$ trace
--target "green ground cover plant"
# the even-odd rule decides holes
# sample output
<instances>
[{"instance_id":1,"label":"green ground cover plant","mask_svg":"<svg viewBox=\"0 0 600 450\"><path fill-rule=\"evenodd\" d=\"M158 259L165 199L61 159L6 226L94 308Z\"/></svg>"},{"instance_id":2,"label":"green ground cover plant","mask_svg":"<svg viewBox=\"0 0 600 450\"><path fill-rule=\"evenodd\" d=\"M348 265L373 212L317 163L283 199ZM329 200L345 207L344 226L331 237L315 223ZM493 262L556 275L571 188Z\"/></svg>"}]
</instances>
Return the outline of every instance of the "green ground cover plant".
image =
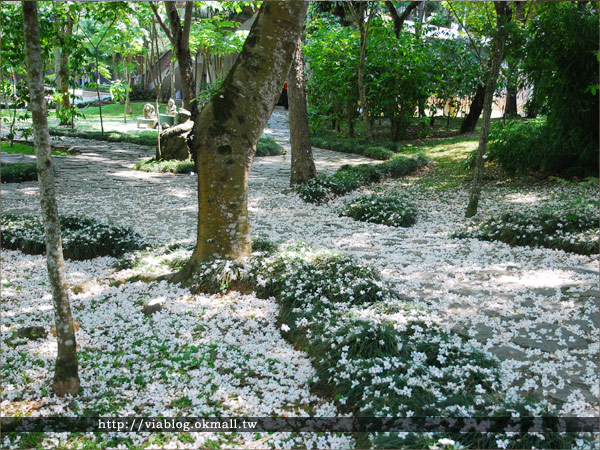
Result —
<instances>
[{"instance_id":1,"label":"green ground cover plant","mask_svg":"<svg viewBox=\"0 0 600 450\"><path fill-rule=\"evenodd\" d=\"M78 260L92 259L99 256L120 256L128 252L145 248L149 245L141 236L128 228L102 223L94 219L74 216L60 216L60 223L64 258ZM37 217L25 215L21 216L7 214L2 216L2 244L4 248L22 251L27 254L44 254L46 248L44 232L42 224Z\"/></svg>"},{"instance_id":2,"label":"green ground cover plant","mask_svg":"<svg viewBox=\"0 0 600 450\"><path fill-rule=\"evenodd\" d=\"M132 169L148 172L167 173L165 172L180 174L185 173L196 172L194 161L185 160L187 161L175 160L157 160L154 157L146 159L137 162Z\"/></svg>"},{"instance_id":3,"label":"green ground cover plant","mask_svg":"<svg viewBox=\"0 0 600 450\"><path fill-rule=\"evenodd\" d=\"M387 178L398 178L412 173L428 164L428 159L420 153L413 156L397 155L385 162L371 165L365 164L354 166L345 165L332 175L320 176L293 187L304 201L312 203L324 203L335 197L346 194L360 187L375 183Z\"/></svg>"},{"instance_id":4,"label":"green ground cover plant","mask_svg":"<svg viewBox=\"0 0 600 450\"><path fill-rule=\"evenodd\" d=\"M483 417L520 415L525 416L539 415L545 408L535 403L505 401L502 392L499 367L495 360L477 350L458 335L448 334L422 310L412 305L409 299L402 299L384 283L375 269L358 264L351 258L295 244L256 253L245 263L226 261L212 261L201 265L191 283L192 291L216 293L231 290L254 290L259 297L275 297L280 305L280 317L282 334L296 347L308 353L317 373L311 382L312 390L333 400L338 410L355 417L458 416ZM358 433L357 448L430 448L440 442L452 442L453 448L497 448L497 440L507 438L503 433L440 433L435 435L420 433ZM522 433L509 441L519 448L567 448L573 437L547 434L543 436Z\"/></svg>"},{"instance_id":5,"label":"green ground cover plant","mask_svg":"<svg viewBox=\"0 0 600 450\"><path fill-rule=\"evenodd\" d=\"M487 241L501 241L510 245L521 246L543 247L586 255L598 254L599 248L599 237L598 226L600 219L597 215L586 214L580 211L545 211L523 212L507 212L498 217L491 217L463 231L457 233L453 236L460 238L474 238Z\"/></svg>"},{"instance_id":6,"label":"green ground cover plant","mask_svg":"<svg viewBox=\"0 0 600 450\"><path fill-rule=\"evenodd\" d=\"M15 183L33 181L37 181L37 172L35 163L13 163L9 164L0 164L0 176L2 183Z\"/></svg>"},{"instance_id":7,"label":"green ground cover plant","mask_svg":"<svg viewBox=\"0 0 600 450\"><path fill-rule=\"evenodd\" d=\"M380 224L397 227L408 227L414 224L417 218L417 211L415 207L404 198L397 195L389 195L385 196L377 195L368 195L359 197L349 202L342 208L339 211L340 216L345 216L353 218L354 220Z\"/></svg>"}]
</instances>

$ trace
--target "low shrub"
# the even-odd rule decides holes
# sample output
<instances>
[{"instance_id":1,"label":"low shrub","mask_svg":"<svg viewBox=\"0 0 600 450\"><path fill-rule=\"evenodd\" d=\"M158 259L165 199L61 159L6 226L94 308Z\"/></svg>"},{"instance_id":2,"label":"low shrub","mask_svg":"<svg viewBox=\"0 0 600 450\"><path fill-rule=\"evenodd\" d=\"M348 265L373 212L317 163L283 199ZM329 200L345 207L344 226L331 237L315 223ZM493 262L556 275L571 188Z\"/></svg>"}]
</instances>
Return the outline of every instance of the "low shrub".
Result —
<instances>
[{"instance_id":1,"label":"low shrub","mask_svg":"<svg viewBox=\"0 0 600 450\"><path fill-rule=\"evenodd\" d=\"M37 181L37 176L36 163L13 163L9 164L0 164L0 178L3 183L15 183L33 181Z\"/></svg>"},{"instance_id":2,"label":"low shrub","mask_svg":"<svg viewBox=\"0 0 600 450\"><path fill-rule=\"evenodd\" d=\"M295 185L294 189L304 201L312 203L323 203L337 196L343 195L360 187L379 182L385 178L398 178L415 171L429 163L424 155L420 154L415 156L395 155L392 159L376 165L363 164L356 166L343 165L334 175L321 176L299 184Z\"/></svg>"},{"instance_id":3,"label":"low shrub","mask_svg":"<svg viewBox=\"0 0 600 450\"><path fill-rule=\"evenodd\" d=\"M489 144L488 161L496 160L502 169L509 174L525 174L531 172L541 171L549 175L557 175L567 178L575 176L598 176L598 153L597 148L589 148L591 144L587 141L581 142L574 138L569 138L565 136L557 136L549 127L545 120L534 120L532 121L511 121L494 123L489 136Z\"/></svg>"},{"instance_id":4,"label":"low shrub","mask_svg":"<svg viewBox=\"0 0 600 450\"><path fill-rule=\"evenodd\" d=\"M136 170L147 172L166 173L167 172L179 174L186 173L188 174L196 171L195 165L193 161L169 160L157 160L153 157L151 158L142 160L136 163L133 168Z\"/></svg>"},{"instance_id":5,"label":"low shrub","mask_svg":"<svg viewBox=\"0 0 600 450\"><path fill-rule=\"evenodd\" d=\"M355 154L379 160L387 160L393 157L395 152L399 150L398 144L393 142L380 141L368 141L357 139L328 136L315 136L311 138L311 144L316 147L327 149L344 153Z\"/></svg>"},{"instance_id":6,"label":"low shrub","mask_svg":"<svg viewBox=\"0 0 600 450\"><path fill-rule=\"evenodd\" d=\"M148 243L139 235L128 228L101 223L94 219L90 218L71 216L60 216L60 224L64 258L79 260L91 259L100 256L113 256L117 257L129 252L147 247ZM46 249L43 225L37 217L29 216L7 215L2 215L2 244L4 248L18 250L28 254L44 254Z\"/></svg>"},{"instance_id":7,"label":"low shrub","mask_svg":"<svg viewBox=\"0 0 600 450\"><path fill-rule=\"evenodd\" d=\"M104 135L102 135L101 131L91 130L81 130L66 128L50 128L50 134L54 136L67 136L87 139L108 141L111 142L125 142L139 145L156 146L157 142L157 132L153 130L142 130L131 133L125 133L110 131L105 131Z\"/></svg>"},{"instance_id":8,"label":"low shrub","mask_svg":"<svg viewBox=\"0 0 600 450\"><path fill-rule=\"evenodd\" d=\"M263 135L259 140L255 156L258 157L267 156L282 155L284 152L283 147L272 138Z\"/></svg>"},{"instance_id":9,"label":"low shrub","mask_svg":"<svg viewBox=\"0 0 600 450\"><path fill-rule=\"evenodd\" d=\"M345 205L339 212L340 216L347 216L359 221L381 224L398 227L409 227L415 223L417 212L415 207L404 199L396 195L385 196L373 195L359 197Z\"/></svg>"},{"instance_id":10,"label":"low shrub","mask_svg":"<svg viewBox=\"0 0 600 450\"><path fill-rule=\"evenodd\" d=\"M453 237L462 238L474 238L489 241L501 241L510 245L523 246L543 247L587 255L597 254L599 249L599 233L598 229L599 217L587 215L576 211L543 211L531 213L524 213L512 212L503 214L496 218L490 218L464 231L456 233Z\"/></svg>"}]
</instances>

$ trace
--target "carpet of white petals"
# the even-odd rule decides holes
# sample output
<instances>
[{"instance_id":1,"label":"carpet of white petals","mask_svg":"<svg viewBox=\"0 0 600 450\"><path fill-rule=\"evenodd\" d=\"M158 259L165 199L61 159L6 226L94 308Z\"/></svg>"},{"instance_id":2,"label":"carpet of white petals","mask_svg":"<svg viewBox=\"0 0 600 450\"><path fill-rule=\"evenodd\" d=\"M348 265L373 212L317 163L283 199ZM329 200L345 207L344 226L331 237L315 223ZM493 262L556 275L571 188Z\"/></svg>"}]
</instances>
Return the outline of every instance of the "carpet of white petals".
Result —
<instances>
[{"instance_id":1,"label":"carpet of white petals","mask_svg":"<svg viewBox=\"0 0 600 450\"><path fill-rule=\"evenodd\" d=\"M531 396L548 401L564 415L590 415L598 405L598 258L541 248L511 247L502 243L451 239L451 234L465 226L464 209L468 199L465 187L438 190L416 180L427 173L361 190L322 206L305 203L288 190L289 155L255 159L250 181L249 204L253 236L280 242L301 241L316 247L340 251L381 270L401 294L427 309L432 319L467 338L475 346L500 358L507 398ZM87 410L101 411L107 415L185 415L189 416L336 415L335 407L310 393L307 381L313 374L309 359L286 343L277 328L277 303L250 295L199 296L165 283L130 283L117 288L100 281L88 291L71 296L75 319L82 325L77 334L84 394L76 400L55 398L46 393L56 351L55 338L29 342L17 347L4 346L2 409L3 415L75 415ZM195 176L139 173L128 168L149 151L132 145L103 143L75 157L57 158L60 212L85 215L131 227L143 236L164 243L194 241L196 214ZM52 311L43 258L12 251L2 251L3 310L2 336L5 341L14 329L28 325L52 326ZM197 433L187 443L175 433L149 445L149 436L131 434L131 442L164 448L199 448L211 439L221 447L292 447L349 448L354 442L345 436L231 435ZM420 212L416 226L406 229L359 222L337 215L337 209L349 199L372 191L395 191L407 194ZM484 216L551 203L559 206L575 195L597 198L597 188L555 184L517 189L500 185L485 187L479 214ZM4 212L36 213L39 209L36 183L2 186ZM112 258L98 258L91 261L66 263L71 286L90 279L103 280L114 271ZM360 158L317 149L315 156L319 171L334 169L347 162L365 162ZM287 146L286 115L277 109L266 131ZM164 308L150 317L143 315L141 304L160 301ZM64 436L55 435L43 442L46 447L55 447ZM100 439L91 435L81 439Z\"/></svg>"}]
</instances>

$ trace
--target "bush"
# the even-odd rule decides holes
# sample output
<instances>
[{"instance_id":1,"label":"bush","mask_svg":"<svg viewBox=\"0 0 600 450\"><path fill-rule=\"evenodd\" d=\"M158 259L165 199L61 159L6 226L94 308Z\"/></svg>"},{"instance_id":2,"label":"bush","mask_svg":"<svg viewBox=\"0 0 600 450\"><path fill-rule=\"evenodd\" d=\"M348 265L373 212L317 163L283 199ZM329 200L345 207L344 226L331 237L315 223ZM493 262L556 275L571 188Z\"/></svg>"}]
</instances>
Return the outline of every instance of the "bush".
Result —
<instances>
[{"instance_id":1,"label":"bush","mask_svg":"<svg viewBox=\"0 0 600 450\"><path fill-rule=\"evenodd\" d=\"M169 172L178 174L196 172L195 163L188 160L184 161L178 160L156 160L153 156L152 158L141 160L134 165L133 169L148 172L164 173Z\"/></svg>"},{"instance_id":2,"label":"bush","mask_svg":"<svg viewBox=\"0 0 600 450\"><path fill-rule=\"evenodd\" d=\"M360 221L381 224L398 227L408 227L412 225L416 222L416 208L397 195L387 196L370 195L360 197L349 203L339 211L339 215L350 217L355 220Z\"/></svg>"},{"instance_id":3,"label":"bush","mask_svg":"<svg viewBox=\"0 0 600 450\"><path fill-rule=\"evenodd\" d=\"M395 153L399 149L398 144L391 142L366 141L358 139L344 138L329 136L315 136L311 138L311 144L317 147L345 153L361 155L367 157L380 160L387 160L393 157Z\"/></svg>"},{"instance_id":4,"label":"bush","mask_svg":"<svg viewBox=\"0 0 600 450\"><path fill-rule=\"evenodd\" d=\"M127 228L100 223L94 219L71 216L60 216L60 224L64 258L79 260L91 259L100 256L120 256L127 252L145 248L148 244L140 235ZM44 254L46 249L45 238L43 226L39 219L33 216L17 216L8 214L2 216L2 243L4 248L18 250L28 254Z\"/></svg>"},{"instance_id":5,"label":"bush","mask_svg":"<svg viewBox=\"0 0 600 450\"><path fill-rule=\"evenodd\" d=\"M543 247L587 255L597 254L599 249L598 215L594 217L573 211L552 212L546 211L534 213L506 213L498 218L491 218L467 230L455 234L454 237L461 238L474 238L489 241L501 241L510 245L523 246Z\"/></svg>"},{"instance_id":6,"label":"bush","mask_svg":"<svg viewBox=\"0 0 600 450\"><path fill-rule=\"evenodd\" d=\"M272 138L266 136L262 136L257 144L256 157L268 156L281 155L284 153L283 147Z\"/></svg>"},{"instance_id":7,"label":"bush","mask_svg":"<svg viewBox=\"0 0 600 450\"><path fill-rule=\"evenodd\" d=\"M100 140L112 142L125 142L139 145L156 146L157 142L157 131L137 131L133 133L126 133L105 131L104 135L102 135L101 131L89 130L75 130L67 128L50 128L50 134L54 136L68 136L96 140Z\"/></svg>"},{"instance_id":8,"label":"bush","mask_svg":"<svg viewBox=\"0 0 600 450\"><path fill-rule=\"evenodd\" d=\"M363 164L356 166L343 165L334 175L321 176L299 184L295 185L294 189L304 201L312 203L320 203L325 202L337 196L343 195L360 187L379 182L385 178L398 178L408 174L426 165L428 161L424 155L420 154L415 156L395 155L392 159L376 165Z\"/></svg>"},{"instance_id":9,"label":"bush","mask_svg":"<svg viewBox=\"0 0 600 450\"><path fill-rule=\"evenodd\" d=\"M3 183L15 183L33 181L37 181L37 176L36 163L13 163L9 164L0 164L0 178Z\"/></svg>"},{"instance_id":10,"label":"bush","mask_svg":"<svg viewBox=\"0 0 600 450\"><path fill-rule=\"evenodd\" d=\"M134 84L131 88L130 97L130 101L152 101L156 99L156 93L154 89L148 89L140 85Z\"/></svg>"}]
</instances>

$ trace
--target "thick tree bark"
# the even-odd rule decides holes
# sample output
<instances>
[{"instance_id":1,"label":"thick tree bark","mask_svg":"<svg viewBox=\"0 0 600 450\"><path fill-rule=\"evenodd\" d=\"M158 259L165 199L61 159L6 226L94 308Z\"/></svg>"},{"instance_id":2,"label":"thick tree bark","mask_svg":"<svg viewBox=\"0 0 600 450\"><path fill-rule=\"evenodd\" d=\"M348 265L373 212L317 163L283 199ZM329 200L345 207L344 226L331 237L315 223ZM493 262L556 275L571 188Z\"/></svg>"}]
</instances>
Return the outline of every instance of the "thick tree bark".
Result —
<instances>
[{"instance_id":1,"label":"thick tree bark","mask_svg":"<svg viewBox=\"0 0 600 450\"><path fill-rule=\"evenodd\" d=\"M177 8L176 2L168 1L164 2L166 9L170 28L165 24L153 2L151 4L155 16L172 44L178 61L180 74L183 104L185 109L190 110L193 119L197 112L197 107L193 66L191 55L189 48L189 40L194 2L190 1L185 3L185 21L182 25Z\"/></svg>"},{"instance_id":2,"label":"thick tree bark","mask_svg":"<svg viewBox=\"0 0 600 450\"><path fill-rule=\"evenodd\" d=\"M501 1L494 2L497 16L497 33L495 39L494 52L490 55L491 61L485 89L485 94L483 115L481 132L477 154L476 164L466 212L466 218L473 217L477 212L479 199L481 193L485 159L484 158L487 148L494 93L503 56L507 32L506 24L510 21L512 14L510 7L507 2Z\"/></svg>"},{"instance_id":3,"label":"thick tree bark","mask_svg":"<svg viewBox=\"0 0 600 450\"><path fill-rule=\"evenodd\" d=\"M467 133L475 131L480 115L483 110L485 94L486 94L486 89L485 85L480 85L477 89L475 96L474 96L470 106L469 112L463 120L461 124L460 133Z\"/></svg>"},{"instance_id":4,"label":"thick tree bark","mask_svg":"<svg viewBox=\"0 0 600 450\"><path fill-rule=\"evenodd\" d=\"M316 177L316 169L312 152L306 99L304 65L302 49L302 38L298 37L296 50L292 62L288 78L289 119L291 144L291 168L290 185L304 182L312 178Z\"/></svg>"},{"instance_id":5,"label":"thick tree bark","mask_svg":"<svg viewBox=\"0 0 600 450\"><path fill-rule=\"evenodd\" d=\"M251 250L247 205L247 193L248 177L258 141L266 123L272 112L289 71L298 36L301 32L306 14L308 2L295 1L291 2L264 2L246 40L243 49L219 90L196 117L190 148L195 155L198 178L198 219L197 244L190 260L183 270L173 280L182 282L199 262L215 258L239 259L248 255Z\"/></svg>"},{"instance_id":6,"label":"thick tree bark","mask_svg":"<svg viewBox=\"0 0 600 450\"><path fill-rule=\"evenodd\" d=\"M40 185L40 201L46 241L46 256L49 279L51 284L57 336L58 352L52 389L56 395L77 394L80 388L74 328L71 314L62 249L59 218L55 192L54 170L52 164L50 141L46 112L37 6L37 2L23 1L22 5L28 81L31 99L30 107L32 113L34 142L36 153L38 178Z\"/></svg>"}]
</instances>

